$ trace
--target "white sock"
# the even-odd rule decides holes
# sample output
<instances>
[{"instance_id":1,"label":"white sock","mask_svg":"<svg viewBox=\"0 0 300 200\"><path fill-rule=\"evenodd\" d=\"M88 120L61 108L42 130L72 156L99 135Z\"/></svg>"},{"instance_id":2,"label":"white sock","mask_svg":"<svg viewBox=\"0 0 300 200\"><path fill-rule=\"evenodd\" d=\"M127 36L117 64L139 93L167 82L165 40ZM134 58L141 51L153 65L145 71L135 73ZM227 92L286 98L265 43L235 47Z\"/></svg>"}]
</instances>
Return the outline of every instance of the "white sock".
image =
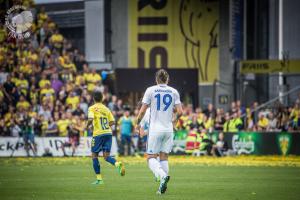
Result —
<instances>
[{"instance_id":1,"label":"white sock","mask_svg":"<svg viewBox=\"0 0 300 200\"><path fill-rule=\"evenodd\" d=\"M157 160L156 158L152 158L148 159L148 165L151 170L155 175L159 175L161 179L162 178L163 178L167 176L167 175L163 169L162 168L160 164Z\"/></svg>"},{"instance_id":2,"label":"white sock","mask_svg":"<svg viewBox=\"0 0 300 200\"><path fill-rule=\"evenodd\" d=\"M155 173L154 172L154 176L157 178L160 178L159 174ZM159 163L160 161L160 160L159 156L156 158Z\"/></svg>"},{"instance_id":3,"label":"white sock","mask_svg":"<svg viewBox=\"0 0 300 200\"><path fill-rule=\"evenodd\" d=\"M160 178L159 174L155 173L154 174L154 175L156 179L160 179Z\"/></svg>"},{"instance_id":4,"label":"white sock","mask_svg":"<svg viewBox=\"0 0 300 200\"><path fill-rule=\"evenodd\" d=\"M169 171L169 169L168 160L162 160L164 161L160 161L160 164L165 173L168 175Z\"/></svg>"}]
</instances>

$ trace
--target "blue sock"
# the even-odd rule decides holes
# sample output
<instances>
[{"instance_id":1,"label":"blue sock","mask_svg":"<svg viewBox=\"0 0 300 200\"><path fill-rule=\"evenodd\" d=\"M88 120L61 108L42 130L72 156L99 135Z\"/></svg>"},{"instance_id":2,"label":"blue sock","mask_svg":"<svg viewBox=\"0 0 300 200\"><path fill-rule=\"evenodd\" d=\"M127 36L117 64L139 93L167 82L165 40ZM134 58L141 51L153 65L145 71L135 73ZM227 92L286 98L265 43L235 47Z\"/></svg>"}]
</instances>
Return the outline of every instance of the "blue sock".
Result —
<instances>
[{"instance_id":1,"label":"blue sock","mask_svg":"<svg viewBox=\"0 0 300 200\"><path fill-rule=\"evenodd\" d=\"M108 158L107 156L105 160L110 163L110 164L115 165L116 160L112 157L110 156L108 156Z\"/></svg>"},{"instance_id":2,"label":"blue sock","mask_svg":"<svg viewBox=\"0 0 300 200\"><path fill-rule=\"evenodd\" d=\"M94 158L92 159L93 161L93 166L95 173L96 174L100 174L100 164L98 158Z\"/></svg>"}]
</instances>

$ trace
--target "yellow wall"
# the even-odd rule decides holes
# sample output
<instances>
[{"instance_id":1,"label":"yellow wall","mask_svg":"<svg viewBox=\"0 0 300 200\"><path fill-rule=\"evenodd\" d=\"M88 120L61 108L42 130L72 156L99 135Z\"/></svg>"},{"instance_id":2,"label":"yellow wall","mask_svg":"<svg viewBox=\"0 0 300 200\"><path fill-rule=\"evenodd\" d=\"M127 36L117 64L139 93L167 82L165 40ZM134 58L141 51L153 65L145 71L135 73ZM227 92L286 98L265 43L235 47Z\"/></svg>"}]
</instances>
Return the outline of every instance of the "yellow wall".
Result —
<instances>
[{"instance_id":1,"label":"yellow wall","mask_svg":"<svg viewBox=\"0 0 300 200\"><path fill-rule=\"evenodd\" d=\"M147 68L151 67L184 68L199 68L199 77L200 83L211 83L219 77L219 50L218 46L219 42L219 5L218 1L212 1L190 0L172 0L150 1L154 5L148 4L143 5L137 0L129 0L129 44L128 48L129 64L131 68L143 67ZM145 17L161 17L159 25L152 25L138 24ZM163 34L161 41L153 41L155 37L148 35L149 41L143 41L141 34ZM148 1L139 1L143 3Z\"/></svg>"}]
</instances>

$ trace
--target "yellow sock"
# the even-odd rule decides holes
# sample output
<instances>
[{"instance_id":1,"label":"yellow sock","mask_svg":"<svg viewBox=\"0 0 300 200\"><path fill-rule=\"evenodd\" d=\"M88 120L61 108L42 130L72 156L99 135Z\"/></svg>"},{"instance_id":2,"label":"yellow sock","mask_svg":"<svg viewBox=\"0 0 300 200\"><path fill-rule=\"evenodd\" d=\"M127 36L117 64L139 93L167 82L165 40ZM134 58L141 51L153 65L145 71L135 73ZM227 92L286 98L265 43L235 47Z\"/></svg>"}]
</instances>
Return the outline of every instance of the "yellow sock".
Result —
<instances>
[{"instance_id":1,"label":"yellow sock","mask_svg":"<svg viewBox=\"0 0 300 200\"><path fill-rule=\"evenodd\" d=\"M116 161L115 164L115 165L117 168L120 164L120 162Z\"/></svg>"},{"instance_id":2,"label":"yellow sock","mask_svg":"<svg viewBox=\"0 0 300 200\"><path fill-rule=\"evenodd\" d=\"M97 181L98 180L102 180L102 175L100 174L96 174Z\"/></svg>"}]
</instances>

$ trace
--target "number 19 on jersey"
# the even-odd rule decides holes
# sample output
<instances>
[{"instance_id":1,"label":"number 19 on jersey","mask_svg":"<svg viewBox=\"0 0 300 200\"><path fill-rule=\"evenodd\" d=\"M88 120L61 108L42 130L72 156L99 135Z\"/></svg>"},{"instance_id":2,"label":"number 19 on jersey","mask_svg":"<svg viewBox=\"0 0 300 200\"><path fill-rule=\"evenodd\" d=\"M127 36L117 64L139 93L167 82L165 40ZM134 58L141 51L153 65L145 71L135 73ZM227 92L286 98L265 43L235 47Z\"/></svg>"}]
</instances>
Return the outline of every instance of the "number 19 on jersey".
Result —
<instances>
[{"instance_id":1,"label":"number 19 on jersey","mask_svg":"<svg viewBox=\"0 0 300 200\"><path fill-rule=\"evenodd\" d=\"M157 109L158 111L162 109L160 108L163 107L163 111L169 110L168 109L172 103L172 96L170 94L166 94L162 95L160 93L156 94L154 97L156 98L157 102L156 101L157 105ZM162 99L161 97L162 96Z\"/></svg>"}]
</instances>

